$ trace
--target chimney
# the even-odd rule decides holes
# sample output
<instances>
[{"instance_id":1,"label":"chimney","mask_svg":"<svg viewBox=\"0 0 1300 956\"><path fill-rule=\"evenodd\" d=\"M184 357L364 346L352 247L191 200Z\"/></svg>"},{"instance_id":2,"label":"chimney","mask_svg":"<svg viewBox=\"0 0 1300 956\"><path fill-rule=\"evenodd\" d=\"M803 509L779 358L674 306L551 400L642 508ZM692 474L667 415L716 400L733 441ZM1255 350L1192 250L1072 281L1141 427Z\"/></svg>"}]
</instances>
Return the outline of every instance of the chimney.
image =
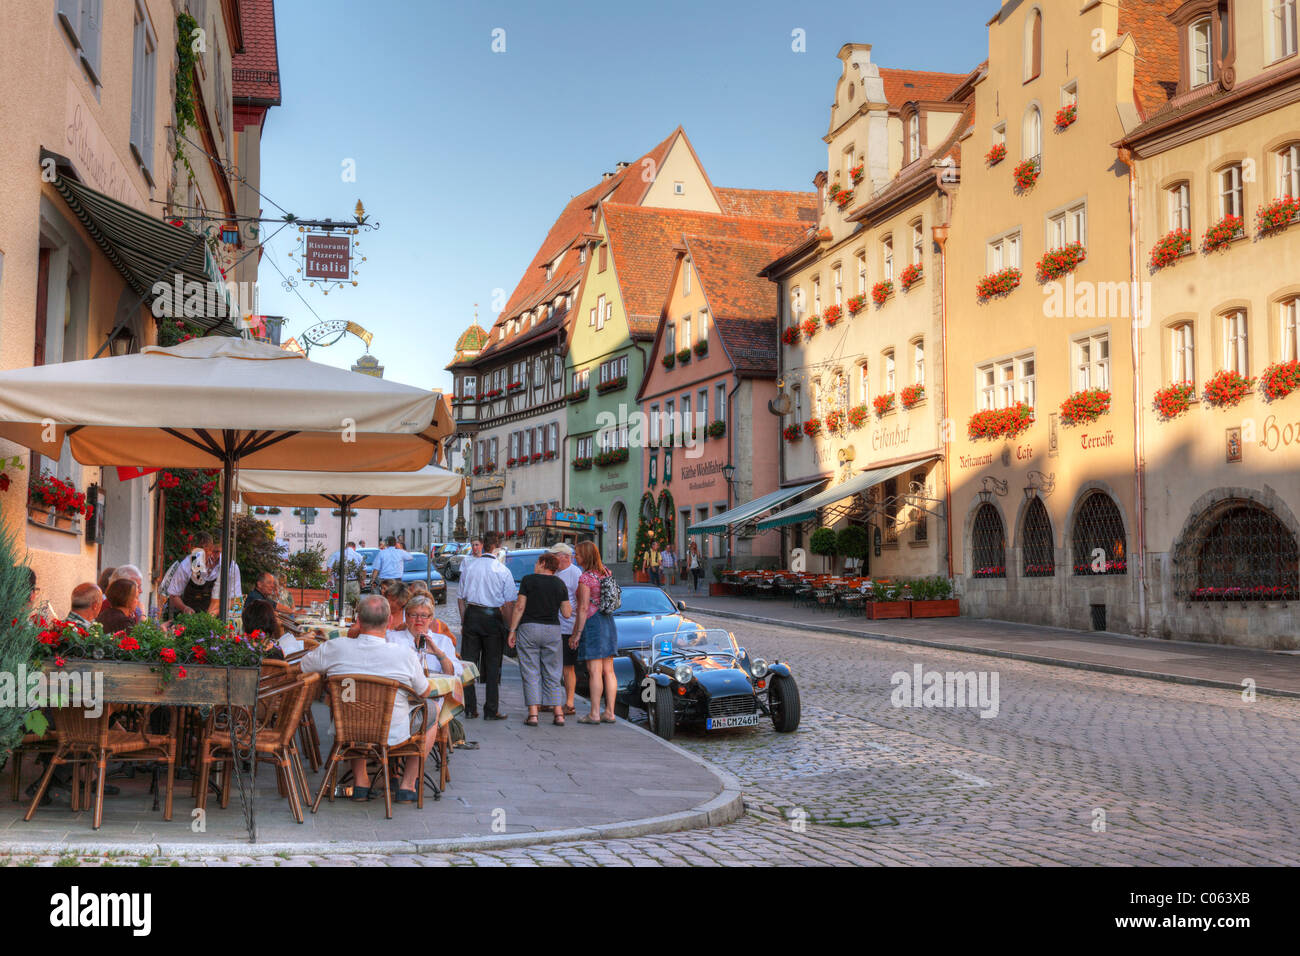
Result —
<instances>
[{"instance_id":1,"label":"chimney","mask_svg":"<svg viewBox=\"0 0 1300 956\"><path fill-rule=\"evenodd\" d=\"M626 161L619 161L616 165L616 171L621 171L626 168L631 164Z\"/></svg>"},{"instance_id":2,"label":"chimney","mask_svg":"<svg viewBox=\"0 0 1300 956\"><path fill-rule=\"evenodd\" d=\"M606 181L613 177L614 173L606 171L602 175L602 182Z\"/></svg>"}]
</instances>

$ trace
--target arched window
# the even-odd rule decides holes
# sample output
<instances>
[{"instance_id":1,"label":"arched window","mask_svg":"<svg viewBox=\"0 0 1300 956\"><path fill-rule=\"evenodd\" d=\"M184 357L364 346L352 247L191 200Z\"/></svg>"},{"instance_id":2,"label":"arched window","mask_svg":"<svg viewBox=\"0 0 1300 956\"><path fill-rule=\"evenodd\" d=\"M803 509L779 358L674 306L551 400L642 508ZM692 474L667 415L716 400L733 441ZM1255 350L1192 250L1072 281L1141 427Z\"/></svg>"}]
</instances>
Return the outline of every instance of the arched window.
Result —
<instances>
[{"instance_id":1,"label":"arched window","mask_svg":"<svg viewBox=\"0 0 1300 956\"><path fill-rule=\"evenodd\" d=\"M1042 15L1040 10L1034 9L1031 14L1026 24L1025 47L1025 81L1027 82L1036 78L1040 75L1042 66Z\"/></svg>"},{"instance_id":2,"label":"arched window","mask_svg":"<svg viewBox=\"0 0 1300 956\"><path fill-rule=\"evenodd\" d=\"M908 152L907 161L912 162L919 158L920 154L920 124L919 111L914 111L909 118L908 123Z\"/></svg>"},{"instance_id":3,"label":"arched window","mask_svg":"<svg viewBox=\"0 0 1300 956\"><path fill-rule=\"evenodd\" d=\"M1024 514L1022 536L1022 572L1024 577L1050 577L1055 575L1054 541L1050 518L1041 498L1034 497L1030 502Z\"/></svg>"},{"instance_id":4,"label":"arched window","mask_svg":"<svg viewBox=\"0 0 1300 956\"><path fill-rule=\"evenodd\" d=\"M1293 600L1300 596L1298 573L1300 562L1295 537L1274 514L1257 504L1240 500L1232 500L1222 504L1200 524L1203 529L1195 546L1195 582L1189 597L1196 600Z\"/></svg>"},{"instance_id":5,"label":"arched window","mask_svg":"<svg viewBox=\"0 0 1300 956\"><path fill-rule=\"evenodd\" d=\"M1094 491L1087 494L1078 509L1073 528L1073 571L1075 575L1108 574L1127 574L1125 530L1118 507L1108 494Z\"/></svg>"},{"instance_id":6,"label":"arched window","mask_svg":"<svg viewBox=\"0 0 1300 956\"><path fill-rule=\"evenodd\" d=\"M1042 144L1042 119L1041 112L1037 105L1031 105L1025 116L1022 141L1022 159L1032 159L1040 156Z\"/></svg>"},{"instance_id":7,"label":"arched window","mask_svg":"<svg viewBox=\"0 0 1300 956\"><path fill-rule=\"evenodd\" d=\"M615 555L616 562L624 562L628 560L628 529L627 512L622 503L616 503L614 507Z\"/></svg>"},{"instance_id":8,"label":"arched window","mask_svg":"<svg viewBox=\"0 0 1300 956\"><path fill-rule=\"evenodd\" d=\"M976 513L972 529L972 554L971 558L972 578L1006 578L1005 555L1005 537L1003 521L997 508L992 504L986 503L981 505Z\"/></svg>"}]
</instances>

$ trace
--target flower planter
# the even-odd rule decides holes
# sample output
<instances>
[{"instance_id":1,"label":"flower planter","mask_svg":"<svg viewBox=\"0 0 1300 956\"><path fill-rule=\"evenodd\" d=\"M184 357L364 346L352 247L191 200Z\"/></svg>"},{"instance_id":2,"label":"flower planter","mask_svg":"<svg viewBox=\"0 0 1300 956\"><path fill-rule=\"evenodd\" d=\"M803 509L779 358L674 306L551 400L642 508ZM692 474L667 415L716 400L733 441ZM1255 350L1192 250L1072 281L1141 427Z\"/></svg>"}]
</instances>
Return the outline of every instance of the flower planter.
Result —
<instances>
[{"instance_id":1,"label":"flower planter","mask_svg":"<svg viewBox=\"0 0 1300 956\"><path fill-rule=\"evenodd\" d=\"M1072 425L1094 422L1102 415L1109 411L1111 402L1111 394L1109 390L1097 388L1076 392L1063 401L1060 407L1060 419L1063 424Z\"/></svg>"},{"instance_id":2,"label":"flower planter","mask_svg":"<svg viewBox=\"0 0 1300 956\"><path fill-rule=\"evenodd\" d=\"M1163 420L1172 420L1188 410L1195 393L1194 386L1189 382L1182 382L1169 385L1157 390L1153 398L1153 406Z\"/></svg>"},{"instance_id":3,"label":"flower planter","mask_svg":"<svg viewBox=\"0 0 1300 956\"><path fill-rule=\"evenodd\" d=\"M872 297L873 301L877 307L882 306L893 294L893 284L891 279L874 284L872 291Z\"/></svg>"},{"instance_id":4,"label":"flower planter","mask_svg":"<svg viewBox=\"0 0 1300 956\"><path fill-rule=\"evenodd\" d=\"M980 411L973 414L968 422L968 437L973 440L980 439L1014 438L1029 428L1035 420L1034 411L1027 403L1020 402L1015 405L1002 409Z\"/></svg>"},{"instance_id":5,"label":"flower planter","mask_svg":"<svg viewBox=\"0 0 1300 956\"><path fill-rule=\"evenodd\" d=\"M884 601L868 602L864 605L866 618L872 620L911 618L911 605L916 602L899 600L901 601Z\"/></svg>"},{"instance_id":6,"label":"flower planter","mask_svg":"<svg viewBox=\"0 0 1300 956\"><path fill-rule=\"evenodd\" d=\"M995 166L1006 158L1007 152L1005 144L996 144L986 153L985 160L987 167Z\"/></svg>"},{"instance_id":7,"label":"flower planter","mask_svg":"<svg viewBox=\"0 0 1300 956\"><path fill-rule=\"evenodd\" d=\"M1016 191L1020 193L1024 193L1033 187L1040 175L1041 167L1040 162L1036 159L1025 160L1016 167L1013 173Z\"/></svg>"},{"instance_id":8,"label":"flower planter","mask_svg":"<svg viewBox=\"0 0 1300 956\"><path fill-rule=\"evenodd\" d=\"M1273 235L1285 229L1300 218L1300 198L1285 196L1260 207L1256 215L1256 239Z\"/></svg>"},{"instance_id":9,"label":"flower planter","mask_svg":"<svg viewBox=\"0 0 1300 956\"><path fill-rule=\"evenodd\" d=\"M1149 267L1153 271L1173 265L1180 258L1192 252L1192 243L1190 231L1185 229L1177 229L1168 233L1154 244L1149 260Z\"/></svg>"},{"instance_id":10,"label":"flower planter","mask_svg":"<svg viewBox=\"0 0 1300 956\"><path fill-rule=\"evenodd\" d=\"M847 306L850 316L854 316L864 309L866 304L865 296L861 295L856 295L847 300Z\"/></svg>"},{"instance_id":11,"label":"flower planter","mask_svg":"<svg viewBox=\"0 0 1300 956\"><path fill-rule=\"evenodd\" d=\"M1041 284L1056 280L1075 270L1086 258L1086 249L1077 241L1064 247L1047 251L1037 263L1036 272L1037 281Z\"/></svg>"},{"instance_id":12,"label":"flower planter","mask_svg":"<svg viewBox=\"0 0 1300 956\"><path fill-rule=\"evenodd\" d=\"M801 322L800 330L805 339L811 340L819 330L820 326L820 320L817 316L813 316Z\"/></svg>"},{"instance_id":13,"label":"flower planter","mask_svg":"<svg viewBox=\"0 0 1300 956\"><path fill-rule=\"evenodd\" d=\"M734 585L727 583L714 581L708 584L708 592L710 597L724 596L728 596L732 594Z\"/></svg>"},{"instance_id":14,"label":"flower planter","mask_svg":"<svg viewBox=\"0 0 1300 956\"><path fill-rule=\"evenodd\" d=\"M1064 131L1074 124L1077 118L1077 104L1073 104L1060 108L1055 117L1055 128L1058 133Z\"/></svg>"},{"instance_id":15,"label":"flower planter","mask_svg":"<svg viewBox=\"0 0 1300 956\"><path fill-rule=\"evenodd\" d=\"M906 267L903 271L900 278L902 286L904 292L907 292L923 278L923 267L920 265L913 264Z\"/></svg>"},{"instance_id":16,"label":"flower planter","mask_svg":"<svg viewBox=\"0 0 1300 956\"><path fill-rule=\"evenodd\" d=\"M1261 376L1261 388L1266 399L1271 402L1285 397L1300 387L1300 361L1292 361L1270 365Z\"/></svg>"},{"instance_id":17,"label":"flower planter","mask_svg":"<svg viewBox=\"0 0 1300 956\"><path fill-rule=\"evenodd\" d=\"M977 298L981 303L993 298L1007 295L1019 286L1021 279L1021 270L1011 267L982 277L977 283Z\"/></svg>"},{"instance_id":18,"label":"flower planter","mask_svg":"<svg viewBox=\"0 0 1300 956\"><path fill-rule=\"evenodd\" d=\"M1250 393L1254 385L1254 379L1243 376L1233 370L1220 370L1205 383L1201 396L1208 405L1224 408L1235 406Z\"/></svg>"},{"instance_id":19,"label":"flower planter","mask_svg":"<svg viewBox=\"0 0 1300 956\"><path fill-rule=\"evenodd\" d=\"M915 600L911 602L911 615L913 619L922 618L955 617L960 615L960 603L958 598L938 600Z\"/></svg>"},{"instance_id":20,"label":"flower planter","mask_svg":"<svg viewBox=\"0 0 1300 956\"><path fill-rule=\"evenodd\" d=\"M691 349L688 347L679 350L676 357L678 364L685 364L690 362L692 354Z\"/></svg>"},{"instance_id":21,"label":"flower planter","mask_svg":"<svg viewBox=\"0 0 1300 956\"><path fill-rule=\"evenodd\" d=\"M1244 224L1241 216L1229 215L1210 227L1202 237L1201 252L1207 254L1217 251L1226 250L1234 240L1244 237Z\"/></svg>"},{"instance_id":22,"label":"flower planter","mask_svg":"<svg viewBox=\"0 0 1300 956\"><path fill-rule=\"evenodd\" d=\"M904 408L910 409L925 400L925 392L924 385L917 385L907 386L903 388L900 396L901 402Z\"/></svg>"},{"instance_id":23,"label":"flower planter","mask_svg":"<svg viewBox=\"0 0 1300 956\"><path fill-rule=\"evenodd\" d=\"M641 570L634 571L634 583L649 583L650 579L648 572Z\"/></svg>"},{"instance_id":24,"label":"flower planter","mask_svg":"<svg viewBox=\"0 0 1300 956\"><path fill-rule=\"evenodd\" d=\"M260 667L232 667L192 664L183 665L187 676L179 678L180 665L166 666L172 672L168 680L162 664L127 661L68 658L60 669L51 661L43 661L42 670L46 673L81 673L92 672L103 675L103 698L106 702L177 705L231 705L249 707L256 705Z\"/></svg>"}]
</instances>

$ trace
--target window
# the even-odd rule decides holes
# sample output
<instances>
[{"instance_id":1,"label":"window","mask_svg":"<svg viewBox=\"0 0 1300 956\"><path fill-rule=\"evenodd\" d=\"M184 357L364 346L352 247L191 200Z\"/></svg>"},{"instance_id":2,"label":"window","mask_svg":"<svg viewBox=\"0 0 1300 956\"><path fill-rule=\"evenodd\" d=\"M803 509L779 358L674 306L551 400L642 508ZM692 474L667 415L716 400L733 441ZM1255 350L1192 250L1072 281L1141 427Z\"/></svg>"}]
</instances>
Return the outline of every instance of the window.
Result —
<instances>
[{"instance_id":1,"label":"window","mask_svg":"<svg viewBox=\"0 0 1300 956\"><path fill-rule=\"evenodd\" d=\"M696 430L696 424L692 417L691 398L690 394L681 396L681 411L682 431L684 436L688 435Z\"/></svg>"},{"instance_id":2,"label":"window","mask_svg":"<svg viewBox=\"0 0 1300 956\"><path fill-rule=\"evenodd\" d=\"M923 261L924 248L923 225L921 220L918 220L911 225L912 239L912 252L911 263L918 266L922 265Z\"/></svg>"},{"instance_id":3,"label":"window","mask_svg":"<svg viewBox=\"0 0 1300 956\"><path fill-rule=\"evenodd\" d=\"M1001 516L996 506L990 503L984 503L979 506L972 527L972 540L971 573L974 578L1006 578L1005 555L1005 539L1004 528Z\"/></svg>"},{"instance_id":4,"label":"window","mask_svg":"<svg viewBox=\"0 0 1300 956\"><path fill-rule=\"evenodd\" d=\"M1244 376L1248 374L1247 319L1245 310L1234 310L1223 315L1222 320L1224 348L1224 368Z\"/></svg>"},{"instance_id":5,"label":"window","mask_svg":"<svg viewBox=\"0 0 1300 956\"><path fill-rule=\"evenodd\" d=\"M1293 143L1284 147L1277 153L1278 167L1278 198L1287 197L1300 198L1300 143Z\"/></svg>"},{"instance_id":6,"label":"window","mask_svg":"<svg viewBox=\"0 0 1300 956\"><path fill-rule=\"evenodd\" d=\"M605 296L602 293L597 300L595 326L598 331L602 330L609 314Z\"/></svg>"},{"instance_id":7,"label":"window","mask_svg":"<svg viewBox=\"0 0 1300 956\"><path fill-rule=\"evenodd\" d=\"M1005 146L1006 142L1006 123L1002 122L993 127L992 132L992 141L991 145L996 146L1000 145Z\"/></svg>"},{"instance_id":8,"label":"window","mask_svg":"<svg viewBox=\"0 0 1300 956\"><path fill-rule=\"evenodd\" d=\"M1118 507L1108 493L1088 492L1080 505L1074 522L1073 541L1073 574L1078 575L1103 574L1127 574L1124 526Z\"/></svg>"},{"instance_id":9,"label":"window","mask_svg":"<svg viewBox=\"0 0 1300 956\"><path fill-rule=\"evenodd\" d=\"M1272 0L1272 13L1273 59L1277 60L1294 54L1297 48L1296 27L1296 0Z\"/></svg>"},{"instance_id":10,"label":"window","mask_svg":"<svg viewBox=\"0 0 1300 956\"><path fill-rule=\"evenodd\" d=\"M597 311L596 307L592 307L589 311L589 327L595 327L597 319Z\"/></svg>"},{"instance_id":11,"label":"window","mask_svg":"<svg viewBox=\"0 0 1300 956\"><path fill-rule=\"evenodd\" d=\"M1022 540L1022 574L1026 577L1052 577L1055 573L1054 541L1050 519L1042 499L1036 496L1029 501L1023 521Z\"/></svg>"},{"instance_id":12,"label":"window","mask_svg":"<svg viewBox=\"0 0 1300 956\"><path fill-rule=\"evenodd\" d=\"M836 306L842 305L842 266L837 264L832 270L833 290L833 301Z\"/></svg>"},{"instance_id":13,"label":"window","mask_svg":"<svg viewBox=\"0 0 1300 956\"><path fill-rule=\"evenodd\" d=\"M707 311L702 310L699 314L698 335L698 340L707 347L710 323Z\"/></svg>"},{"instance_id":14,"label":"window","mask_svg":"<svg viewBox=\"0 0 1300 956\"><path fill-rule=\"evenodd\" d=\"M794 412L794 421L799 424L803 419L802 407L802 391L799 385L795 384L792 389Z\"/></svg>"},{"instance_id":15,"label":"window","mask_svg":"<svg viewBox=\"0 0 1300 956\"><path fill-rule=\"evenodd\" d=\"M1243 213L1244 204L1243 200L1242 167L1238 162L1224 168L1218 173L1219 189L1219 217L1223 218L1231 215L1241 217Z\"/></svg>"},{"instance_id":16,"label":"window","mask_svg":"<svg viewBox=\"0 0 1300 956\"><path fill-rule=\"evenodd\" d=\"M886 236L882 241L883 273L882 277L884 281L892 281L894 277L893 243L892 236Z\"/></svg>"},{"instance_id":17,"label":"window","mask_svg":"<svg viewBox=\"0 0 1300 956\"><path fill-rule=\"evenodd\" d=\"M870 400L869 373L869 368L868 364L864 362L859 367L859 404L868 404Z\"/></svg>"},{"instance_id":18,"label":"window","mask_svg":"<svg viewBox=\"0 0 1300 956\"><path fill-rule=\"evenodd\" d=\"M989 242L988 247L988 269L990 273L998 272L1010 268L1020 268L1021 262L1020 249L1021 243L1019 230L1013 233L999 237Z\"/></svg>"},{"instance_id":19,"label":"window","mask_svg":"<svg viewBox=\"0 0 1300 956\"><path fill-rule=\"evenodd\" d=\"M1212 39L1212 22L1209 16L1193 22L1188 29L1191 79L1191 86L1195 87L1210 83L1214 78Z\"/></svg>"},{"instance_id":20,"label":"window","mask_svg":"<svg viewBox=\"0 0 1300 956\"><path fill-rule=\"evenodd\" d=\"M628 560L628 518L626 509L622 503L616 503L614 509L615 553L615 561L624 562Z\"/></svg>"},{"instance_id":21,"label":"window","mask_svg":"<svg viewBox=\"0 0 1300 956\"><path fill-rule=\"evenodd\" d=\"M141 3L137 0L134 22L130 145L137 162L148 172L152 171L154 160L154 113L156 57L156 40L150 26L147 14Z\"/></svg>"},{"instance_id":22,"label":"window","mask_svg":"<svg viewBox=\"0 0 1300 956\"><path fill-rule=\"evenodd\" d=\"M547 438L546 451L553 454L558 450L558 423L554 422L547 425Z\"/></svg>"},{"instance_id":23,"label":"window","mask_svg":"<svg viewBox=\"0 0 1300 956\"><path fill-rule=\"evenodd\" d=\"M1081 391L1094 388L1109 389L1109 338L1107 332L1075 339L1072 345L1074 369L1074 391Z\"/></svg>"},{"instance_id":24,"label":"window","mask_svg":"<svg viewBox=\"0 0 1300 956\"><path fill-rule=\"evenodd\" d=\"M605 272L607 267L608 253L608 249L605 244L601 244L598 250L598 272L601 273Z\"/></svg>"},{"instance_id":25,"label":"window","mask_svg":"<svg viewBox=\"0 0 1300 956\"><path fill-rule=\"evenodd\" d=\"M1027 111L1024 122L1022 148L1022 159L1032 159L1040 157L1042 142L1042 119L1041 112L1037 105L1032 105Z\"/></svg>"},{"instance_id":26,"label":"window","mask_svg":"<svg viewBox=\"0 0 1300 956\"><path fill-rule=\"evenodd\" d=\"M683 274L682 287L683 295L691 295L691 265L689 260L685 260L683 264Z\"/></svg>"},{"instance_id":27,"label":"window","mask_svg":"<svg viewBox=\"0 0 1300 956\"><path fill-rule=\"evenodd\" d=\"M912 162L919 158L920 154L920 122L919 111L912 113L908 121L908 152L906 162Z\"/></svg>"},{"instance_id":28,"label":"window","mask_svg":"<svg viewBox=\"0 0 1300 956\"><path fill-rule=\"evenodd\" d=\"M977 368L977 386L980 390L979 401L981 410L990 410L1010 407L1018 402L1024 402L1033 406L1036 400L1035 360L1032 352L1017 357L986 364Z\"/></svg>"},{"instance_id":29,"label":"window","mask_svg":"<svg viewBox=\"0 0 1300 956\"><path fill-rule=\"evenodd\" d=\"M1298 312L1300 312L1300 299L1292 298L1279 304L1281 331L1280 339L1281 349L1280 360L1284 362L1300 360L1300 327L1298 327Z\"/></svg>"},{"instance_id":30,"label":"window","mask_svg":"<svg viewBox=\"0 0 1300 956\"><path fill-rule=\"evenodd\" d=\"M850 146L844 153L844 180L846 187L851 184L855 155L854 147Z\"/></svg>"},{"instance_id":31,"label":"window","mask_svg":"<svg viewBox=\"0 0 1300 956\"><path fill-rule=\"evenodd\" d=\"M928 514L921 508L916 506L913 510L914 530L913 540L918 543L928 541ZM908 492L928 497L929 491L927 485L926 472L918 471L911 474L911 486ZM913 493L912 489L916 489Z\"/></svg>"},{"instance_id":32,"label":"window","mask_svg":"<svg viewBox=\"0 0 1300 956\"><path fill-rule=\"evenodd\" d=\"M603 385L610 382L614 382L627 375L628 357L623 355L601 364L599 371L599 383Z\"/></svg>"},{"instance_id":33,"label":"window","mask_svg":"<svg viewBox=\"0 0 1300 956\"><path fill-rule=\"evenodd\" d=\"M575 370L572 374L572 386L571 391L579 391L587 388L589 384L589 369Z\"/></svg>"},{"instance_id":34,"label":"window","mask_svg":"<svg viewBox=\"0 0 1300 956\"><path fill-rule=\"evenodd\" d=\"M814 277L812 281L813 295L813 301L812 308L814 314L820 316L821 312L821 300L820 277Z\"/></svg>"},{"instance_id":35,"label":"window","mask_svg":"<svg viewBox=\"0 0 1300 956\"><path fill-rule=\"evenodd\" d=\"M552 381L562 381L563 375L563 359L559 356L554 356L552 368Z\"/></svg>"},{"instance_id":36,"label":"window","mask_svg":"<svg viewBox=\"0 0 1300 956\"><path fill-rule=\"evenodd\" d=\"M866 254L864 250L857 254L857 293L863 296L867 291L867 273Z\"/></svg>"},{"instance_id":37,"label":"window","mask_svg":"<svg viewBox=\"0 0 1300 956\"><path fill-rule=\"evenodd\" d=\"M1171 366L1170 379L1171 383L1189 382L1194 384L1196 380L1195 369L1194 328L1192 322L1185 322L1173 326L1170 331L1171 353Z\"/></svg>"},{"instance_id":38,"label":"window","mask_svg":"<svg viewBox=\"0 0 1300 956\"><path fill-rule=\"evenodd\" d=\"M660 418L661 420L660 407L658 404L651 405L649 423L649 434L650 442L652 446L657 444L660 436Z\"/></svg>"},{"instance_id":39,"label":"window","mask_svg":"<svg viewBox=\"0 0 1300 956\"><path fill-rule=\"evenodd\" d=\"M671 321L667 323L665 333L665 355L675 355L676 349L676 325Z\"/></svg>"},{"instance_id":40,"label":"window","mask_svg":"<svg viewBox=\"0 0 1300 956\"><path fill-rule=\"evenodd\" d=\"M587 250L586 246L582 246L579 250L579 264L585 264L587 257Z\"/></svg>"},{"instance_id":41,"label":"window","mask_svg":"<svg viewBox=\"0 0 1300 956\"><path fill-rule=\"evenodd\" d=\"M797 286L791 290L790 305L790 315L792 324L797 323L804 312L804 305L803 292L801 288Z\"/></svg>"},{"instance_id":42,"label":"window","mask_svg":"<svg viewBox=\"0 0 1300 956\"><path fill-rule=\"evenodd\" d=\"M883 508L884 538L885 544L898 544L898 523L899 503L896 478L889 478L883 484Z\"/></svg>"},{"instance_id":43,"label":"window","mask_svg":"<svg viewBox=\"0 0 1300 956\"><path fill-rule=\"evenodd\" d=\"M509 457L512 461L517 458L519 454L519 441L520 435L516 432L509 433Z\"/></svg>"},{"instance_id":44,"label":"window","mask_svg":"<svg viewBox=\"0 0 1300 956\"><path fill-rule=\"evenodd\" d=\"M1042 15L1040 10L1034 9L1031 13L1026 24L1024 60L1024 78L1025 82L1033 80L1041 74L1042 42Z\"/></svg>"},{"instance_id":45,"label":"window","mask_svg":"<svg viewBox=\"0 0 1300 956\"><path fill-rule=\"evenodd\" d=\"M1078 99L1077 82L1071 82L1062 87L1061 92L1061 107L1077 106Z\"/></svg>"},{"instance_id":46,"label":"window","mask_svg":"<svg viewBox=\"0 0 1300 956\"><path fill-rule=\"evenodd\" d=\"M1086 207L1085 203L1079 203L1067 209L1049 216L1047 238L1048 248L1059 249L1076 242L1087 246Z\"/></svg>"},{"instance_id":47,"label":"window","mask_svg":"<svg viewBox=\"0 0 1300 956\"><path fill-rule=\"evenodd\" d=\"M103 16L102 11L103 0L57 0L57 11L60 22L79 53L80 62L96 87L102 85L100 78L100 51Z\"/></svg>"},{"instance_id":48,"label":"window","mask_svg":"<svg viewBox=\"0 0 1300 956\"><path fill-rule=\"evenodd\" d=\"M1168 193L1169 230L1190 230L1190 188L1188 182L1184 181L1175 184L1169 188Z\"/></svg>"},{"instance_id":49,"label":"window","mask_svg":"<svg viewBox=\"0 0 1300 956\"><path fill-rule=\"evenodd\" d=\"M692 343L692 317L689 314L681 319L682 341L682 348L689 348Z\"/></svg>"},{"instance_id":50,"label":"window","mask_svg":"<svg viewBox=\"0 0 1300 956\"><path fill-rule=\"evenodd\" d=\"M710 423L708 412L709 393L707 388L701 388L698 394L698 418L702 428L706 428Z\"/></svg>"},{"instance_id":51,"label":"window","mask_svg":"<svg viewBox=\"0 0 1300 956\"><path fill-rule=\"evenodd\" d=\"M884 392L888 394L896 391L896 379L895 356L893 350L889 350L884 353Z\"/></svg>"},{"instance_id":52,"label":"window","mask_svg":"<svg viewBox=\"0 0 1300 956\"><path fill-rule=\"evenodd\" d=\"M923 385L925 381L925 361L924 344L923 340L918 340L912 344L913 354L913 384Z\"/></svg>"},{"instance_id":53,"label":"window","mask_svg":"<svg viewBox=\"0 0 1300 956\"><path fill-rule=\"evenodd\" d=\"M593 458L593 439L591 436L575 439L575 459Z\"/></svg>"},{"instance_id":54,"label":"window","mask_svg":"<svg viewBox=\"0 0 1300 956\"><path fill-rule=\"evenodd\" d=\"M677 431L676 407L675 400L670 399L666 403L666 424L665 435L666 443L670 445L674 443L674 437Z\"/></svg>"},{"instance_id":55,"label":"window","mask_svg":"<svg viewBox=\"0 0 1300 956\"><path fill-rule=\"evenodd\" d=\"M1183 589L1190 592L1186 596L1195 600L1294 600L1300 593L1297 587L1297 569L1300 559L1295 537L1273 513L1252 502L1235 499L1222 503L1200 524L1204 528L1194 546L1195 577Z\"/></svg>"}]
</instances>

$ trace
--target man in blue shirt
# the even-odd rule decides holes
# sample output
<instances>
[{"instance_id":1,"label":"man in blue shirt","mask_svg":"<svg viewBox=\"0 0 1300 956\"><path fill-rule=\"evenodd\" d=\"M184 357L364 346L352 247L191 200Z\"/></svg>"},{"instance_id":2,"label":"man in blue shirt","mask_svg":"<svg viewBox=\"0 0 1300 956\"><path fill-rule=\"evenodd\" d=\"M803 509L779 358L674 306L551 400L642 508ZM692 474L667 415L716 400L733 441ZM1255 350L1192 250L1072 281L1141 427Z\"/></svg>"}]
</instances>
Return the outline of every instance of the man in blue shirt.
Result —
<instances>
[{"instance_id":1,"label":"man in blue shirt","mask_svg":"<svg viewBox=\"0 0 1300 956\"><path fill-rule=\"evenodd\" d=\"M400 581L403 577L405 561L412 556L397 546L397 541L395 536L390 535L386 541L386 547L382 548L375 556L372 584L381 584L385 581L392 580Z\"/></svg>"}]
</instances>

